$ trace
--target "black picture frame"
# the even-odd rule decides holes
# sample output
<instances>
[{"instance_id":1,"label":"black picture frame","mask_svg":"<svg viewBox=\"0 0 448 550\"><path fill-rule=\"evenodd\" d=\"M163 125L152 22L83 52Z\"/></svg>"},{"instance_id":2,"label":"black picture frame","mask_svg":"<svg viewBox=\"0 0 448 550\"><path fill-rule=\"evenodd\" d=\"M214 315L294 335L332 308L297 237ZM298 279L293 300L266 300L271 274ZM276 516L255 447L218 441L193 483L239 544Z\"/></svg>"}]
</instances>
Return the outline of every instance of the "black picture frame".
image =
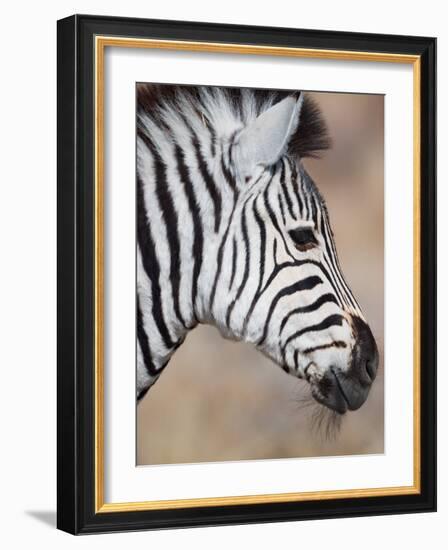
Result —
<instances>
[{"instance_id":1,"label":"black picture frame","mask_svg":"<svg viewBox=\"0 0 448 550\"><path fill-rule=\"evenodd\" d=\"M77 15L58 21L58 170L58 353L57 414L58 456L57 527L74 534L150 529L347 517L436 511L436 162L436 38L246 26ZM94 322L95 200L94 41L96 35L283 47L413 55L420 57L420 170L420 217L421 221L420 290L421 303L420 320L420 427L420 492L416 494L377 496L293 502L278 502L151 510L100 512L95 511L95 431Z\"/></svg>"}]
</instances>

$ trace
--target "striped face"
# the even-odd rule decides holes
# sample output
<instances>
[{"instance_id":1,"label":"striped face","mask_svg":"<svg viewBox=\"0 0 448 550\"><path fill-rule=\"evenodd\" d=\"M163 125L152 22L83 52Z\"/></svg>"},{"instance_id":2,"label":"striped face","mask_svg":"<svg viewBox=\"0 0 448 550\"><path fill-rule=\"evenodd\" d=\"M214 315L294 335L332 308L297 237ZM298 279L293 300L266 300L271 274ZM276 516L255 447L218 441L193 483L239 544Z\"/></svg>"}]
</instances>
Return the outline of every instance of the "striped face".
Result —
<instances>
[{"instance_id":1,"label":"striped face","mask_svg":"<svg viewBox=\"0 0 448 550\"><path fill-rule=\"evenodd\" d=\"M313 395L317 401L340 413L359 408L366 399L377 370L378 354L375 342L357 303L342 274L326 207L316 187L300 161L284 153L291 131L301 130L299 125L301 102L291 98L287 98L260 116L251 126L235 136L229 145L227 158L241 190L224 239L223 262L219 262L220 284L211 312L214 320L225 336L251 342L289 373L308 381Z\"/></svg>"},{"instance_id":2,"label":"striped face","mask_svg":"<svg viewBox=\"0 0 448 550\"><path fill-rule=\"evenodd\" d=\"M378 361L375 342L358 306L341 272L326 207L314 184L300 162L283 157L273 167L263 168L252 178L245 181L246 189L241 194L225 238L226 242L218 291L213 306L213 317L224 336L244 340L254 344L290 374L308 380L316 400L341 413L359 407L364 401L375 375Z\"/></svg>"}]
</instances>

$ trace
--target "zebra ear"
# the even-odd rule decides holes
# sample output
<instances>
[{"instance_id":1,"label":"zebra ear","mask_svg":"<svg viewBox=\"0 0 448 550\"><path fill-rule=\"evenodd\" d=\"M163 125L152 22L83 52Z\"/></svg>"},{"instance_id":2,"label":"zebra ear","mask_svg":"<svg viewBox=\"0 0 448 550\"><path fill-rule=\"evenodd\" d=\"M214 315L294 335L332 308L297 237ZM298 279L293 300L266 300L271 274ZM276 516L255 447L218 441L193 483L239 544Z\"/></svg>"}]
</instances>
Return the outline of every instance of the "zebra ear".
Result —
<instances>
[{"instance_id":1,"label":"zebra ear","mask_svg":"<svg viewBox=\"0 0 448 550\"><path fill-rule=\"evenodd\" d=\"M269 166L275 164L284 153L292 136L298 127L303 100L303 93L298 96L289 96L259 115L256 120L243 130L239 136L236 144L237 150L237 161L239 170L243 177L250 176L258 165Z\"/></svg>"}]
</instances>

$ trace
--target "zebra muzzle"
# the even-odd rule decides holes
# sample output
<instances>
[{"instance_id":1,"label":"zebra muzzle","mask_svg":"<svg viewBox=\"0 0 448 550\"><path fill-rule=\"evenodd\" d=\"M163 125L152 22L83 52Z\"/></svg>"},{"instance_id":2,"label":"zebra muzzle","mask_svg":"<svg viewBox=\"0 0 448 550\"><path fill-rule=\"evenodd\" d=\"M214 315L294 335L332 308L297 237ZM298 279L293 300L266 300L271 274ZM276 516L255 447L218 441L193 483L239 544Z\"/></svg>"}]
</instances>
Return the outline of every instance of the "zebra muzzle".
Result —
<instances>
[{"instance_id":1,"label":"zebra muzzle","mask_svg":"<svg viewBox=\"0 0 448 550\"><path fill-rule=\"evenodd\" d=\"M375 341L368 325L360 319L355 319L354 324L356 339L348 369L344 370L338 367L331 367L319 375L314 370L312 365L306 372L306 378L310 384L313 397L320 403L342 415L348 410L354 411L360 408L368 397L372 384L376 377L379 360L379 355Z\"/></svg>"}]
</instances>

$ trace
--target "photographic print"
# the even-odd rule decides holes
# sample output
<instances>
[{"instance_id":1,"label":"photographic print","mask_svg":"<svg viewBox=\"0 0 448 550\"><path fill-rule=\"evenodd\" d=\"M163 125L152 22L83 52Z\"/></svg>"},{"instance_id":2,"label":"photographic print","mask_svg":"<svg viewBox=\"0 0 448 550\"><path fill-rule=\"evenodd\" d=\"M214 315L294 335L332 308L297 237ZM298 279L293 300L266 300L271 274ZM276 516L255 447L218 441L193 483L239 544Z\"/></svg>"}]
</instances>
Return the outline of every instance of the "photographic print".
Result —
<instances>
[{"instance_id":1,"label":"photographic print","mask_svg":"<svg viewBox=\"0 0 448 550\"><path fill-rule=\"evenodd\" d=\"M137 182L136 273L137 465L373 454L384 453L384 95L138 83L136 87L136 162Z\"/></svg>"},{"instance_id":2,"label":"photographic print","mask_svg":"<svg viewBox=\"0 0 448 550\"><path fill-rule=\"evenodd\" d=\"M76 15L58 21L58 528L73 534L435 511L436 507L436 417L435 76L436 42L435 38Z\"/></svg>"}]
</instances>

